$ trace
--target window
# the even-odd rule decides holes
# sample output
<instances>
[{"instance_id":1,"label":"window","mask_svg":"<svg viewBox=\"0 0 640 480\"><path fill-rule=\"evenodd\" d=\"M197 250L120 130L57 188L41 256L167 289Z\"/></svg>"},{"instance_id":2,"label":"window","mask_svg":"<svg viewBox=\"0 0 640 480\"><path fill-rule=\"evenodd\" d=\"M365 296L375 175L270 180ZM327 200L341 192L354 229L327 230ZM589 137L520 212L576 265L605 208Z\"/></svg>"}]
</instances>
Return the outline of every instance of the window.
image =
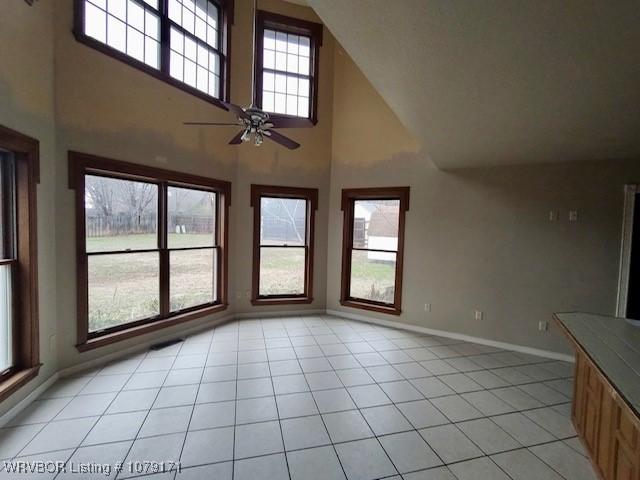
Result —
<instances>
[{"instance_id":1,"label":"window","mask_svg":"<svg viewBox=\"0 0 640 480\"><path fill-rule=\"evenodd\" d=\"M39 146L38 141L0 126L0 402L39 373L38 303L37 292L36 195L36 184L38 180L38 156Z\"/></svg>"},{"instance_id":2,"label":"window","mask_svg":"<svg viewBox=\"0 0 640 480\"><path fill-rule=\"evenodd\" d=\"M319 48L322 43L322 25L258 10L256 40L256 82L255 103L278 120L278 126L302 126L315 124L317 120L317 104Z\"/></svg>"},{"instance_id":3,"label":"window","mask_svg":"<svg viewBox=\"0 0 640 480\"><path fill-rule=\"evenodd\" d=\"M344 213L341 305L399 315L401 311L402 278L405 214L409 207L409 187L343 189L342 208Z\"/></svg>"},{"instance_id":4,"label":"window","mask_svg":"<svg viewBox=\"0 0 640 480\"><path fill-rule=\"evenodd\" d=\"M210 314L226 308L226 268L227 212L230 194L230 184L226 182L70 152L71 187L76 189L77 214L79 350L93 348L124 337Z\"/></svg>"},{"instance_id":5,"label":"window","mask_svg":"<svg viewBox=\"0 0 640 480\"><path fill-rule=\"evenodd\" d=\"M317 207L318 189L251 185L251 204L254 209L254 241L252 299L253 305L268 305L290 303L312 303L313 255L315 211Z\"/></svg>"},{"instance_id":6,"label":"window","mask_svg":"<svg viewBox=\"0 0 640 480\"><path fill-rule=\"evenodd\" d=\"M221 106L219 101L228 98L229 42L229 26L232 21L233 0L76 0L76 16L75 35L78 40L189 92Z\"/></svg>"}]
</instances>

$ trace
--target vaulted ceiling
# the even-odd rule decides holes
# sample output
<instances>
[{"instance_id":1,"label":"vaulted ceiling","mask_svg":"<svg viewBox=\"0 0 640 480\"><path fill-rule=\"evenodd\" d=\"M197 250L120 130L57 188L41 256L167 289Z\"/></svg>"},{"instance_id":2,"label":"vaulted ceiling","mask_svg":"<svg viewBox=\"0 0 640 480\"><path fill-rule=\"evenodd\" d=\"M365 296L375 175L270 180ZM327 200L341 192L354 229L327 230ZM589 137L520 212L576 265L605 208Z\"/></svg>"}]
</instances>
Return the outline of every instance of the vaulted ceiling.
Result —
<instances>
[{"instance_id":1,"label":"vaulted ceiling","mask_svg":"<svg viewBox=\"0 0 640 480\"><path fill-rule=\"evenodd\" d=\"M640 3L636 0L599 1L591 0L306 0L319 16L404 124L421 142L425 152L437 166L444 169L466 166L601 159L640 158Z\"/></svg>"}]
</instances>

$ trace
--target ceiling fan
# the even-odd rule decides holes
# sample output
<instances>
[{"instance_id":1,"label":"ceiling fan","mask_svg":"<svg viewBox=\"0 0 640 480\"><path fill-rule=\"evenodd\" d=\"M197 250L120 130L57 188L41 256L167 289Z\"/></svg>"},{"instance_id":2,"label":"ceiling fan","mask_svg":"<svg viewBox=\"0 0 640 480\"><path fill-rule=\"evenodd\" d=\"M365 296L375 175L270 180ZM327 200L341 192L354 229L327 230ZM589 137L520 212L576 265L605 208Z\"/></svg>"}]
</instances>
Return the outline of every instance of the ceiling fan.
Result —
<instances>
[{"instance_id":1,"label":"ceiling fan","mask_svg":"<svg viewBox=\"0 0 640 480\"><path fill-rule=\"evenodd\" d=\"M272 129L275 125L270 119L269 114L261 109L255 106L252 100L251 105L245 108L232 103L222 102L226 109L235 115L237 119L237 123L213 122L184 122L185 125L216 126L227 126L234 125L242 127L242 130L237 133L229 142L232 146L250 141L253 136L253 141L256 146L262 145L265 137L291 150L299 148L300 144L279 133ZM253 38L252 57L253 61L252 65L255 65L255 57L257 6L257 0L254 0L253 11ZM256 72L253 67L252 80L252 98L255 98Z\"/></svg>"}]
</instances>

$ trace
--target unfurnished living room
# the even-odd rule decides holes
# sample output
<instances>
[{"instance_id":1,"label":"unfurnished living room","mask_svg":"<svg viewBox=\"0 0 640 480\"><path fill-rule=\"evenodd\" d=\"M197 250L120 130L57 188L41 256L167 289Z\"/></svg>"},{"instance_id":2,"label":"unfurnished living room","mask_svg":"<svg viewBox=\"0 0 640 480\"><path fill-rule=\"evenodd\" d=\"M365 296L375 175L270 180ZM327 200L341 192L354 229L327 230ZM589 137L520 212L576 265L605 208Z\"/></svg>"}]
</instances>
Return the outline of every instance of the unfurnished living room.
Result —
<instances>
[{"instance_id":1,"label":"unfurnished living room","mask_svg":"<svg viewBox=\"0 0 640 480\"><path fill-rule=\"evenodd\" d=\"M625 0L0 0L0 479L307 480L640 480L640 2Z\"/></svg>"}]
</instances>

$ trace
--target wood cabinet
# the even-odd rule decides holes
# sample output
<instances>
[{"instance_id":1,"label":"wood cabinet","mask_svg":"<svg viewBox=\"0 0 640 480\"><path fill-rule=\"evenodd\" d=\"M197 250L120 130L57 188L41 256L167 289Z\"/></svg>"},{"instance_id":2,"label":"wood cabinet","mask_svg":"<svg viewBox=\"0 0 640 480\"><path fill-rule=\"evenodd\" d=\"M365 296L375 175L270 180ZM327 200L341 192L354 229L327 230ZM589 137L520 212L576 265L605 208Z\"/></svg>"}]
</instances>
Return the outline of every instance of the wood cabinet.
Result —
<instances>
[{"instance_id":1,"label":"wood cabinet","mask_svg":"<svg viewBox=\"0 0 640 480\"><path fill-rule=\"evenodd\" d=\"M583 351L578 347L576 357L576 369L573 410L572 414L574 425L585 446L600 477L605 480L640 480L640 419L624 401Z\"/></svg>"}]
</instances>

